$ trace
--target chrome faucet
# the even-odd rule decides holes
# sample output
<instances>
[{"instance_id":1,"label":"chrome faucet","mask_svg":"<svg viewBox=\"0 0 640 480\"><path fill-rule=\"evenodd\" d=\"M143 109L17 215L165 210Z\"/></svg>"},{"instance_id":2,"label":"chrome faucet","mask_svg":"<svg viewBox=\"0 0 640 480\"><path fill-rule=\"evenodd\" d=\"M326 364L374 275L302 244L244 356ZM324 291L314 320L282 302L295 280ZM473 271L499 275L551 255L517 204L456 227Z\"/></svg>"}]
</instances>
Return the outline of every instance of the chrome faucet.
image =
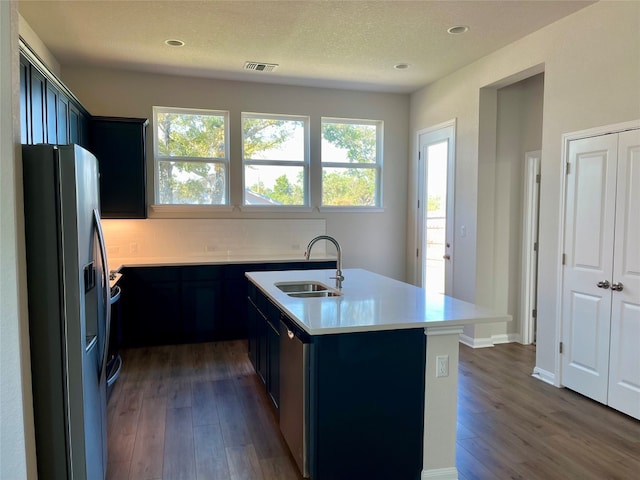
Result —
<instances>
[{"instance_id":1,"label":"chrome faucet","mask_svg":"<svg viewBox=\"0 0 640 480\"><path fill-rule=\"evenodd\" d=\"M321 235L314 238L310 241L304 254L305 259L309 261L312 246L319 240L326 240L331 242L335 245L337 252L337 269L335 277L329 277L336 280L336 288L341 289L344 278L342 274L342 255L341 248L338 242L333 237L326 235Z\"/></svg>"}]
</instances>

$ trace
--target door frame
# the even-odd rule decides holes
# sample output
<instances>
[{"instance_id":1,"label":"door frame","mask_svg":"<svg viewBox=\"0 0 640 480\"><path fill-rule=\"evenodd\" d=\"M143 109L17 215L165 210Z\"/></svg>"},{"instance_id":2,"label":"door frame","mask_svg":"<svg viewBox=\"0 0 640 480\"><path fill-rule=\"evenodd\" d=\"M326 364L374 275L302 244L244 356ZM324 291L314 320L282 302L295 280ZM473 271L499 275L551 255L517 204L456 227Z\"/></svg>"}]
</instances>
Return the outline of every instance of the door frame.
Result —
<instances>
[{"instance_id":1,"label":"door frame","mask_svg":"<svg viewBox=\"0 0 640 480\"><path fill-rule=\"evenodd\" d=\"M520 320L521 343L526 344L535 343L535 326L536 320L533 311L536 307L537 301L537 260L539 253L538 249L539 201L541 158L541 150L525 152L523 207L522 252Z\"/></svg>"},{"instance_id":2,"label":"door frame","mask_svg":"<svg viewBox=\"0 0 640 480\"><path fill-rule=\"evenodd\" d=\"M560 176L561 174L560 206L558 230L556 283L557 289L555 341L556 348L555 365L555 376L553 384L558 387L563 387L562 357L559 353L561 343L563 339L563 296L564 278L563 259L565 235L567 180L566 164L568 160L569 146L571 141L592 137L601 136L640 128L640 119L608 125L562 134L561 161Z\"/></svg>"},{"instance_id":3,"label":"door frame","mask_svg":"<svg viewBox=\"0 0 640 480\"><path fill-rule=\"evenodd\" d=\"M455 217L455 183L456 133L457 119L453 119L416 131L416 156L418 163L418 174L416 220L416 264L414 281L416 285L423 286L424 253L425 231L425 217L424 210L427 200L425 196L426 174L425 162L421 157L421 149L420 136L451 128L451 133L447 136L450 140L450 147L448 152L447 179L447 214L446 241L450 244L449 251L450 258L449 265L445 270L445 293L451 296L453 289L453 267L455 247Z\"/></svg>"}]
</instances>

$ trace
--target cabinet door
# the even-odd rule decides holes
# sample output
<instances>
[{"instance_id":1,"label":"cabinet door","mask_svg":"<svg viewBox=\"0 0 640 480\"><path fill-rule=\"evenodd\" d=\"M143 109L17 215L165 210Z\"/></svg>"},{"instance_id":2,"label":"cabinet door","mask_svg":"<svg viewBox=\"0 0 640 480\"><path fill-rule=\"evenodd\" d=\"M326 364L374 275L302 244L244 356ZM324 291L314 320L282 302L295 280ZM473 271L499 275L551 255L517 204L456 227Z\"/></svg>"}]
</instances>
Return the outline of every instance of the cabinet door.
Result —
<instances>
[{"instance_id":1,"label":"cabinet door","mask_svg":"<svg viewBox=\"0 0 640 480\"><path fill-rule=\"evenodd\" d=\"M175 267L142 267L125 269L121 280L123 291L127 293L121 298L122 308L123 344L128 347L169 344L179 343L176 333L180 320L180 294L179 269Z\"/></svg>"},{"instance_id":2,"label":"cabinet door","mask_svg":"<svg viewBox=\"0 0 640 480\"><path fill-rule=\"evenodd\" d=\"M69 139L70 143L81 144L81 138L80 140L81 130L80 122L81 120L81 115L79 109L71 102L69 102L68 107L69 116L68 120L69 126Z\"/></svg>"},{"instance_id":3,"label":"cabinet door","mask_svg":"<svg viewBox=\"0 0 640 480\"><path fill-rule=\"evenodd\" d=\"M146 218L146 128L148 121L144 119L134 119L103 117L93 117L90 123L90 132L89 148L99 161L100 175L100 197L102 218Z\"/></svg>"},{"instance_id":4,"label":"cabinet door","mask_svg":"<svg viewBox=\"0 0 640 480\"><path fill-rule=\"evenodd\" d=\"M31 120L31 144L46 143L46 82L45 78L35 67L31 66L30 71Z\"/></svg>"},{"instance_id":5,"label":"cabinet door","mask_svg":"<svg viewBox=\"0 0 640 480\"><path fill-rule=\"evenodd\" d=\"M190 342L212 341L216 339L217 324L221 318L222 285L220 281L184 281L182 284L182 321L184 329L184 336L183 341Z\"/></svg>"},{"instance_id":6,"label":"cabinet door","mask_svg":"<svg viewBox=\"0 0 640 480\"><path fill-rule=\"evenodd\" d=\"M30 126L31 122L30 117L30 104L29 73L30 65L26 59L26 58L20 55L20 117L21 139L21 144L27 144L31 143L31 137Z\"/></svg>"},{"instance_id":7,"label":"cabinet door","mask_svg":"<svg viewBox=\"0 0 640 480\"><path fill-rule=\"evenodd\" d=\"M640 419L640 350L637 343L640 338L640 216L638 212L640 207L640 129L619 134L616 215L613 278L612 283L622 284L622 291L612 290L610 369L609 367L609 405L627 414Z\"/></svg>"},{"instance_id":8,"label":"cabinet door","mask_svg":"<svg viewBox=\"0 0 640 480\"><path fill-rule=\"evenodd\" d=\"M247 324L248 346L248 356L255 370L257 371L257 356L258 348L257 344L258 338L258 331L257 324L259 312L256 306L252 299L248 297L247 300Z\"/></svg>"},{"instance_id":9,"label":"cabinet door","mask_svg":"<svg viewBox=\"0 0 640 480\"><path fill-rule=\"evenodd\" d=\"M69 144L69 102L66 96L61 93L58 93L57 104L57 144Z\"/></svg>"},{"instance_id":10,"label":"cabinet door","mask_svg":"<svg viewBox=\"0 0 640 480\"><path fill-rule=\"evenodd\" d=\"M611 289L597 286L612 280L617 151L617 135L608 135L571 141L569 148L569 173L567 181L564 252L566 256L564 271L563 298L563 329L562 382L565 386L603 403L607 402L609 360L609 343L611 308Z\"/></svg>"},{"instance_id":11,"label":"cabinet door","mask_svg":"<svg viewBox=\"0 0 640 480\"><path fill-rule=\"evenodd\" d=\"M59 91L51 83L47 82L46 91L46 105L47 143L54 144L58 143L57 127L58 119L58 101Z\"/></svg>"},{"instance_id":12,"label":"cabinet door","mask_svg":"<svg viewBox=\"0 0 640 480\"><path fill-rule=\"evenodd\" d=\"M267 320L264 314L261 310L258 309L256 319L257 345L257 366L256 371L264 384L266 385L267 381L268 352L267 347Z\"/></svg>"},{"instance_id":13,"label":"cabinet door","mask_svg":"<svg viewBox=\"0 0 640 480\"><path fill-rule=\"evenodd\" d=\"M266 380L268 394L277 410L279 408L280 396L280 343L279 320L279 315L274 319L270 317L267 322L267 333L266 337L267 355Z\"/></svg>"}]
</instances>

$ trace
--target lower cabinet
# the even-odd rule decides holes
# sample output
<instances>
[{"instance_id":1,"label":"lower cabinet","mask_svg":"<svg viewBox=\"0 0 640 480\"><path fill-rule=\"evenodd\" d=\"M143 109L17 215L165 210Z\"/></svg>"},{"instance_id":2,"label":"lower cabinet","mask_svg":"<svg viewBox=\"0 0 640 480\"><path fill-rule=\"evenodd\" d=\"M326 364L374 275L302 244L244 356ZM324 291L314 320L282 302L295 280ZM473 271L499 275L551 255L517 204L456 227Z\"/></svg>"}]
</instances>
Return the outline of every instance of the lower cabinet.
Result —
<instances>
[{"instance_id":1,"label":"lower cabinet","mask_svg":"<svg viewBox=\"0 0 640 480\"><path fill-rule=\"evenodd\" d=\"M277 411L279 407L280 391L280 341L279 324L280 312L262 293L257 290L253 284L249 283L248 288L247 314L248 318L248 348L250 361L264 385Z\"/></svg>"},{"instance_id":2,"label":"lower cabinet","mask_svg":"<svg viewBox=\"0 0 640 480\"><path fill-rule=\"evenodd\" d=\"M420 480L422 468L426 340L423 329L412 329L309 336L304 333L294 333L296 339L307 346L308 356L290 355L296 348L281 350L278 324L281 320L286 327L297 331L296 323L278 309L259 289L248 282L249 344L250 358L278 412L281 431L300 469L305 466L313 480L350 480L358 477L376 480L400 479Z\"/></svg>"},{"instance_id":3,"label":"lower cabinet","mask_svg":"<svg viewBox=\"0 0 640 480\"><path fill-rule=\"evenodd\" d=\"M267 324L253 320L251 311L247 309L247 280L244 272L260 270L273 270L335 268L335 261L321 262L307 262L176 266L126 267L122 270L122 312L123 346L130 347L237 339L251 338L247 330L260 328L260 338L267 338ZM252 360L254 367L260 366L261 378L266 378L268 361L266 347L259 350L249 344L250 355L259 353L259 357ZM258 308L266 317L269 313L265 305ZM277 333L278 319L271 321ZM277 404L278 393L274 393L272 397Z\"/></svg>"}]
</instances>

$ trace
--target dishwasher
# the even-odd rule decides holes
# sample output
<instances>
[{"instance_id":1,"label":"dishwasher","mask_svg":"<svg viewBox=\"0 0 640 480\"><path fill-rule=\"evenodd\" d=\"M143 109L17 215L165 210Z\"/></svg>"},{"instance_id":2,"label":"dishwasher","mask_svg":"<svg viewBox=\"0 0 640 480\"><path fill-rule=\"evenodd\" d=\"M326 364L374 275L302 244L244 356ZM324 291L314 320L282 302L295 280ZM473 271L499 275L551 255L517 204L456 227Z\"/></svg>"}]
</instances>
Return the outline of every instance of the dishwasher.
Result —
<instances>
[{"instance_id":1,"label":"dishwasher","mask_svg":"<svg viewBox=\"0 0 640 480\"><path fill-rule=\"evenodd\" d=\"M309 336L288 318L281 314L280 323L280 430L304 478L309 478L309 380Z\"/></svg>"}]
</instances>

